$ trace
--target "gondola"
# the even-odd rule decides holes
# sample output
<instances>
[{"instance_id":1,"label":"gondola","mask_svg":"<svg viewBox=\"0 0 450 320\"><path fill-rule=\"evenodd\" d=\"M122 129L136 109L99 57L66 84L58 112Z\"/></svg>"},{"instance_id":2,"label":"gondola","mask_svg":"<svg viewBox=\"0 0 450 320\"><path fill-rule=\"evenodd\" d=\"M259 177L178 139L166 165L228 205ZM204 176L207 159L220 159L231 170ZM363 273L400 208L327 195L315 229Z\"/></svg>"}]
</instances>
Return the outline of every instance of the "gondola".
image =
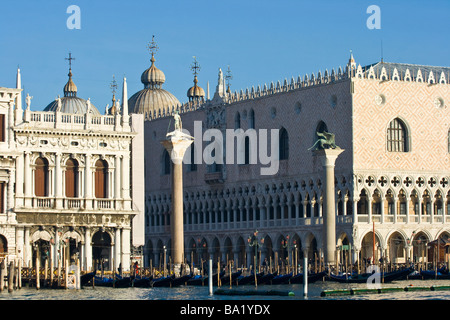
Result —
<instances>
[{"instance_id":1,"label":"gondola","mask_svg":"<svg viewBox=\"0 0 450 320\"><path fill-rule=\"evenodd\" d=\"M276 271L272 273L265 274L259 279L258 280L258 284L262 285L265 284L270 284L272 279L276 276L277 276L278 272L278 271Z\"/></svg>"},{"instance_id":2,"label":"gondola","mask_svg":"<svg viewBox=\"0 0 450 320\"><path fill-rule=\"evenodd\" d=\"M203 282L204 277L200 275L196 275L192 277L190 277L192 278L187 281L187 285L196 285L200 286L204 283Z\"/></svg>"},{"instance_id":3,"label":"gondola","mask_svg":"<svg viewBox=\"0 0 450 320\"><path fill-rule=\"evenodd\" d=\"M111 278L105 277L94 276L94 284L95 286L106 287L113 287L113 281L115 281Z\"/></svg>"},{"instance_id":4,"label":"gondola","mask_svg":"<svg viewBox=\"0 0 450 320\"><path fill-rule=\"evenodd\" d=\"M322 272L316 273L312 273L308 274L308 283L313 283L324 278L326 276L326 272L324 271ZM302 273L298 273L300 274L295 275L289 280L290 284L303 284L304 278L304 274Z\"/></svg>"},{"instance_id":5,"label":"gondola","mask_svg":"<svg viewBox=\"0 0 450 320\"><path fill-rule=\"evenodd\" d=\"M88 273L85 274L80 276L80 282L81 286L86 286L89 282L93 281L93 277L94 278L96 274L96 269L95 271Z\"/></svg>"},{"instance_id":6,"label":"gondola","mask_svg":"<svg viewBox=\"0 0 450 320\"><path fill-rule=\"evenodd\" d=\"M153 278L152 276L148 277L135 277L132 281L132 287L148 288L150 287L150 283Z\"/></svg>"},{"instance_id":7,"label":"gondola","mask_svg":"<svg viewBox=\"0 0 450 320\"><path fill-rule=\"evenodd\" d=\"M227 274L220 278L222 286L223 285L229 285L230 283L230 274ZM233 284L238 277L242 274L242 271L240 270L231 274L231 283Z\"/></svg>"},{"instance_id":8,"label":"gondola","mask_svg":"<svg viewBox=\"0 0 450 320\"><path fill-rule=\"evenodd\" d=\"M185 285L190 278L192 278L192 275L188 274L189 275L179 276L181 277L172 278L171 285L171 287L175 287L183 285Z\"/></svg>"},{"instance_id":9,"label":"gondola","mask_svg":"<svg viewBox=\"0 0 450 320\"><path fill-rule=\"evenodd\" d=\"M446 280L450 279L450 275L449 273L444 271L445 270L439 271L441 270L434 271L436 270L422 270L420 273L422 279L427 280Z\"/></svg>"},{"instance_id":10,"label":"gondola","mask_svg":"<svg viewBox=\"0 0 450 320\"><path fill-rule=\"evenodd\" d=\"M368 279L374 274L372 273L364 273L357 275L341 275L329 274L328 276L330 280L342 283L365 283L372 279ZM406 269L398 270L380 275L380 281L385 282L389 282L400 279L405 276L410 274L413 270L413 268L408 268Z\"/></svg>"},{"instance_id":11,"label":"gondola","mask_svg":"<svg viewBox=\"0 0 450 320\"><path fill-rule=\"evenodd\" d=\"M254 284L255 279L255 275L253 272L253 274L245 276L241 276L237 278L237 284L239 285ZM261 278L263 274L264 273L257 273L256 276L257 279Z\"/></svg>"},{"instance_id":12,"label":"gondola","mask_svg":"<svg viewBox=\"0 0 450 320\"><path fill-rule=\"evenodd\" d=\"M113 280L113 287L118 288L126 288L131 287L131 281L132 281L131 277L115 277L117 278Z\"/></svg>"},{"instance_id":13,"label":"gondola","mask_svg":"<svg viewBox=\"0 0 450 320\"><path fill-rule=\"evenodd\" d=\"M154 279L150 282L150 286L153 287L170 287L171 282L172 280L172 276L165 276L158 278Z\"/></svg>"},{"instance_id":14,"label":"gondola","mask_svg":"<svg viewBox=\"0 0 450 320\"><path fill-rule=\"evenodd\" d=\"M289 281L291 278L293 274L291 273L288 274L278 275L274 277L271 281L271 284L284 284L289 283Z\"/></svg>"},{"instance_id":15,"label":"gondola","mask_svg":"<svg viewBox=\"0 0 450 320\"><path fill-rule=\"evenodd\" d=\"M187 281L187 285L198 285L196 286L208 285L209 277L207 276L201 277L203 276L195 276L193 277ZM213 275L213 285L217 285L218 278L218 274L217 273ZM219 275L220 278L224 276L226 272L222 271Z\"/></svg>"}]
</instances>

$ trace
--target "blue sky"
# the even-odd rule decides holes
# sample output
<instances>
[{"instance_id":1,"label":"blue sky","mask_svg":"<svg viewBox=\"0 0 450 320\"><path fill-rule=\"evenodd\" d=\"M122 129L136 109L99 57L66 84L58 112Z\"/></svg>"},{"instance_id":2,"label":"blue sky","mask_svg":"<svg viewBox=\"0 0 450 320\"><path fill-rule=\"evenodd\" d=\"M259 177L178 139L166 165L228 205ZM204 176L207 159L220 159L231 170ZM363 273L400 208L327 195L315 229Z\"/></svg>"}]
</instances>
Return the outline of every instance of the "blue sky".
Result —
<instances>
[{"instance_id":1,"label":"blue sky","mask_svg":"<svg viewBox=\"0 0 450 320\"><path fill-rule=\"evenodd\" d=\"M193 76L190 67L195 55L201 67L198 77L200 86L205 89L209 80L211 97L215 89L219 67L225 71L229 65L233 73L232 91L297 77L346 65L351 49L358 64L366 65L380 60L382 41L384 61L441 66L449 66L450 49L449 32L450 0L423 1L335 0L310 1L292 0L239 0L216 1L212 0L121 1L47 0L2 1L0 68L0 86L15 87L16 66L20 65L24 92L33 96L32 110L41 110L58 95L63 95L63 87L67 81L68 63L65 59L70 51L75 59L72 68L79 96L85 99L89 98L102 113L111 99L110 83L114 74L118 82L120 93L123 75L127 77L129 96L143 88L140 78L141 74L150 64L147 46L154 34L159 48L156 56L156 66L167 75L163 88L171 92L182 102L187 102L186 92L193 84ZM71 15L65 12L70 5L78 5L81 11L81 30L69 30L65 22ZM367 29L366 22L371 14L365 12L370 5L378 5L381 11L381 29Z\"/></svg>"}]
</instances>

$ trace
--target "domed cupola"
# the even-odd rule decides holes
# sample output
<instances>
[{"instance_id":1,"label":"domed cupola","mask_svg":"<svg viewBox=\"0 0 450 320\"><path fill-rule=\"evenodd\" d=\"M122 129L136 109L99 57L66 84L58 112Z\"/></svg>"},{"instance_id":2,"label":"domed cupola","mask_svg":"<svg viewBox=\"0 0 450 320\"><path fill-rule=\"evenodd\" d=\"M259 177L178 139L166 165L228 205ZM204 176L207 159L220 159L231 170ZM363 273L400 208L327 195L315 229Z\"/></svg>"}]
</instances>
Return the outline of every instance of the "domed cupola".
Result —
<instances>
[{"instance_id":1,"label":"domed cupola","mask_svg":"<svg viewBox=\"0 0 450 320\"><path fill-rule=\"evenodd\" d=\"M65 86L64 87L64 97L76 97L77 93L77 87L73 81L72 78L72 72L70 68L69 71L69 75L68 73L69 79Z\"/></svg>"},{"instance_id":2,"label":"domed cupola","mask_svg":"<svg viewBox=\"0 0 450 320\"><path fill-rule=\"evenodd\" d=\"M58 110L63 113L82 114L86 114L87 106L87 100L77 97L77 87L72 79L71 61L75 59L71 57L71 53L69 53L69 58L65 58L69 61L70 66L69 67L68 80L63 89L64 97L62 98L59 97L55 100L48 104L44 111L51 111L53 112ZM90 103L90 113L94 115L100 115L100 112Z\"/></svg>"},{"instance_id":3,"label":"domed cupola","mask_svg":"<svg viewBox=\"0 0 450 320\"><path fill-rule=\"evenodd\" d=\"M154 35L148 47L151 54L151 66L141 74L141 81L144 85L144 89L134 94L128 101L129 113L135 113L144 114L145 121L164 112L168 108L175 107L181 104L175 96L166 90L162 89L162 85L165 81L165 76L163 72L155 66L155 59L154 55L158 48L154 40Z\"/></svg>"},{"instance_id":4,"label":"domed cupola","mask_svg":"<svg viewBox=\"0 0 450 320\"><path fill-rule=\"evenodd\" d=\"M197 76L198 72L200 69L200 67L197 61L195 55L194 58L194 62L191 68L193 70L194 78L194 86L190 88L187 92L187 96L190 102L192 101L195 102L204 102L205 93L203 89L196 84L198 83Z\"/></svg>"},{"instance_id":5,"label":"domed cupola","mask_svg":"<svg viewBox=\"0 0 450 320\"><path fill-rule=\"evenodd\" d=\"M165 81L165 76L163 72L154 65L155 59L153 54L152 53L151 64L150 68L149 68L143 72L141 78L141 82L144 84L145 88L156 89L160 89L162 85Z\"/></svg>"}]
</instances>

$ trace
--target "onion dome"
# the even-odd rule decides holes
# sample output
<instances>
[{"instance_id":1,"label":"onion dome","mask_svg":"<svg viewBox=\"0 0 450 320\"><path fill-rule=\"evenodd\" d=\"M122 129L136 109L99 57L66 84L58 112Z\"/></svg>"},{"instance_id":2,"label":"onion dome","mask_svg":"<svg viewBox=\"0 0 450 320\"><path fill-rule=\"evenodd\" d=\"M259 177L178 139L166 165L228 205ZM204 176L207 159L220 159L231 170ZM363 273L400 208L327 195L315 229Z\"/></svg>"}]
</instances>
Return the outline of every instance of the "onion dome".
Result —
<instances>
[{"instance_id":1,"label":"onion dome","mask_svg":"<svg viewBox=\"0 0 450 320\"><path fill-rule=\"evenodd\" d=\"M205 93L203 89L196 84L198 83L197 76L195 76L194 79L194 86L190 88L189 89L187 92L187 96L190 102L191 101L199 101L203 102L204 101Z\"/></svg>"},{"instance_id":2,"label":"onion dome","mask_svg":"<svg viewBox=\"0 0 450 320\"><path fill-rule=\"evenodd\" d=\"M77 87L72 79L72 72L69 68L69 79L64 88L64 97L59 98L47 105L44 111L50 111L55 112L58 108L58 99L60 99L61 107L59 111L63 113L80 114L86 114L87 100L77 97ZM91 103L90 109L90 113L96 115L100 115L100 113Z\"/></svg>"},{"instance_id":3,"label":"onion dome","mask_svg":"<svg viewBox=\"0 0 450 320\"><path fill-rule=\"evenodd\" d=\"M192 65L191 66L191 70L193 71L194 77L194 86L190 88L187 92L187 96L190 102L204 102L205 93L203 89L196 84L198 83L197 76L199 69L200 71L200 66L198 62L196 57L194 55L194 61Z\"/></svg>"},{"instance_id":4,"label":"onion dome","mask_svg":"<svg viewBox=\"0 0 450 320\"><path fill-rule=\"evenodd\" d=\"M64 96L72 96L76 97L77 91L77 87L73 81L72 78L72 72L70 68L69 71L69 75L68 73L69 79L68 81L64 87Z\"/></svg>"},{"instance_id":5,"label":"onion dome","mask_svg":"<svg viewBox=\"0 0 450 320\"><path fill-rule=\"evenodd\" d=\"M153 40L150 47L148 48L152 50L151 65L150 67L142 73L141 80L145 88L131 96L128 102L129 113L145 114L144 118L148 119L170 108L181 104L175 96L166 90L162 89L162 85L165 81L165 76L163 72L155 66L154 52L157 47Z\"/></svg>"},{"instance_id":6,"label":"onion dome","mask_svg":"<svg viewBox=\"0 0 450 320\"><path fill-rule=\"evenodd\" d=\"M163 72L154 65L155 59L153 55L152 55L150 68L149 68L142 73L141 78L141 82L144 84L145 88L161 88L161 86L165 81L165 76Z\"/></svg>"}]
</instances>

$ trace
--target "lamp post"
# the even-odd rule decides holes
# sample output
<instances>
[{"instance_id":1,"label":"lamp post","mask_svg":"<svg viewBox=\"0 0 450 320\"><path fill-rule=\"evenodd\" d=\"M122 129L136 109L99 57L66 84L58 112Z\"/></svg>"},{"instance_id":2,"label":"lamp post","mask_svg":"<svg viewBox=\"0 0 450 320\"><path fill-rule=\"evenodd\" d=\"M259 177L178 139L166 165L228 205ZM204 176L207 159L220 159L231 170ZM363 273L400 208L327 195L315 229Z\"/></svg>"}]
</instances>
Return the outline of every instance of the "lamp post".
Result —
<instances>
[{"instance_id":1,"label":"lamp post","mask_svg":"<svg viewBox=\"0 0 450 320\"><path fill-rule=\"evenodd\" d=\"M263 237L260 241L258 238L258 230L257 230L253 233L253 237L251 236L248 237L248 242L250 247L254 247L255 249L254 262L255 268L254 272L255 278L255 288L257 285L257 269L256 271L257 265L257 256L258 248L264 245L264 239Z\"/></svg>"},{"instance_id":2,"label":"lamp post","mask_svg":"<svg viewBox=\"0 0 450 320\"><path fill-rule=\"evenodd\" d=\"M167 250L166 246L163 246L164 253L163 260L164 267L163 271L163 275L165 278L166 274L166 254Z\"/></svg>"}]
</instances>

